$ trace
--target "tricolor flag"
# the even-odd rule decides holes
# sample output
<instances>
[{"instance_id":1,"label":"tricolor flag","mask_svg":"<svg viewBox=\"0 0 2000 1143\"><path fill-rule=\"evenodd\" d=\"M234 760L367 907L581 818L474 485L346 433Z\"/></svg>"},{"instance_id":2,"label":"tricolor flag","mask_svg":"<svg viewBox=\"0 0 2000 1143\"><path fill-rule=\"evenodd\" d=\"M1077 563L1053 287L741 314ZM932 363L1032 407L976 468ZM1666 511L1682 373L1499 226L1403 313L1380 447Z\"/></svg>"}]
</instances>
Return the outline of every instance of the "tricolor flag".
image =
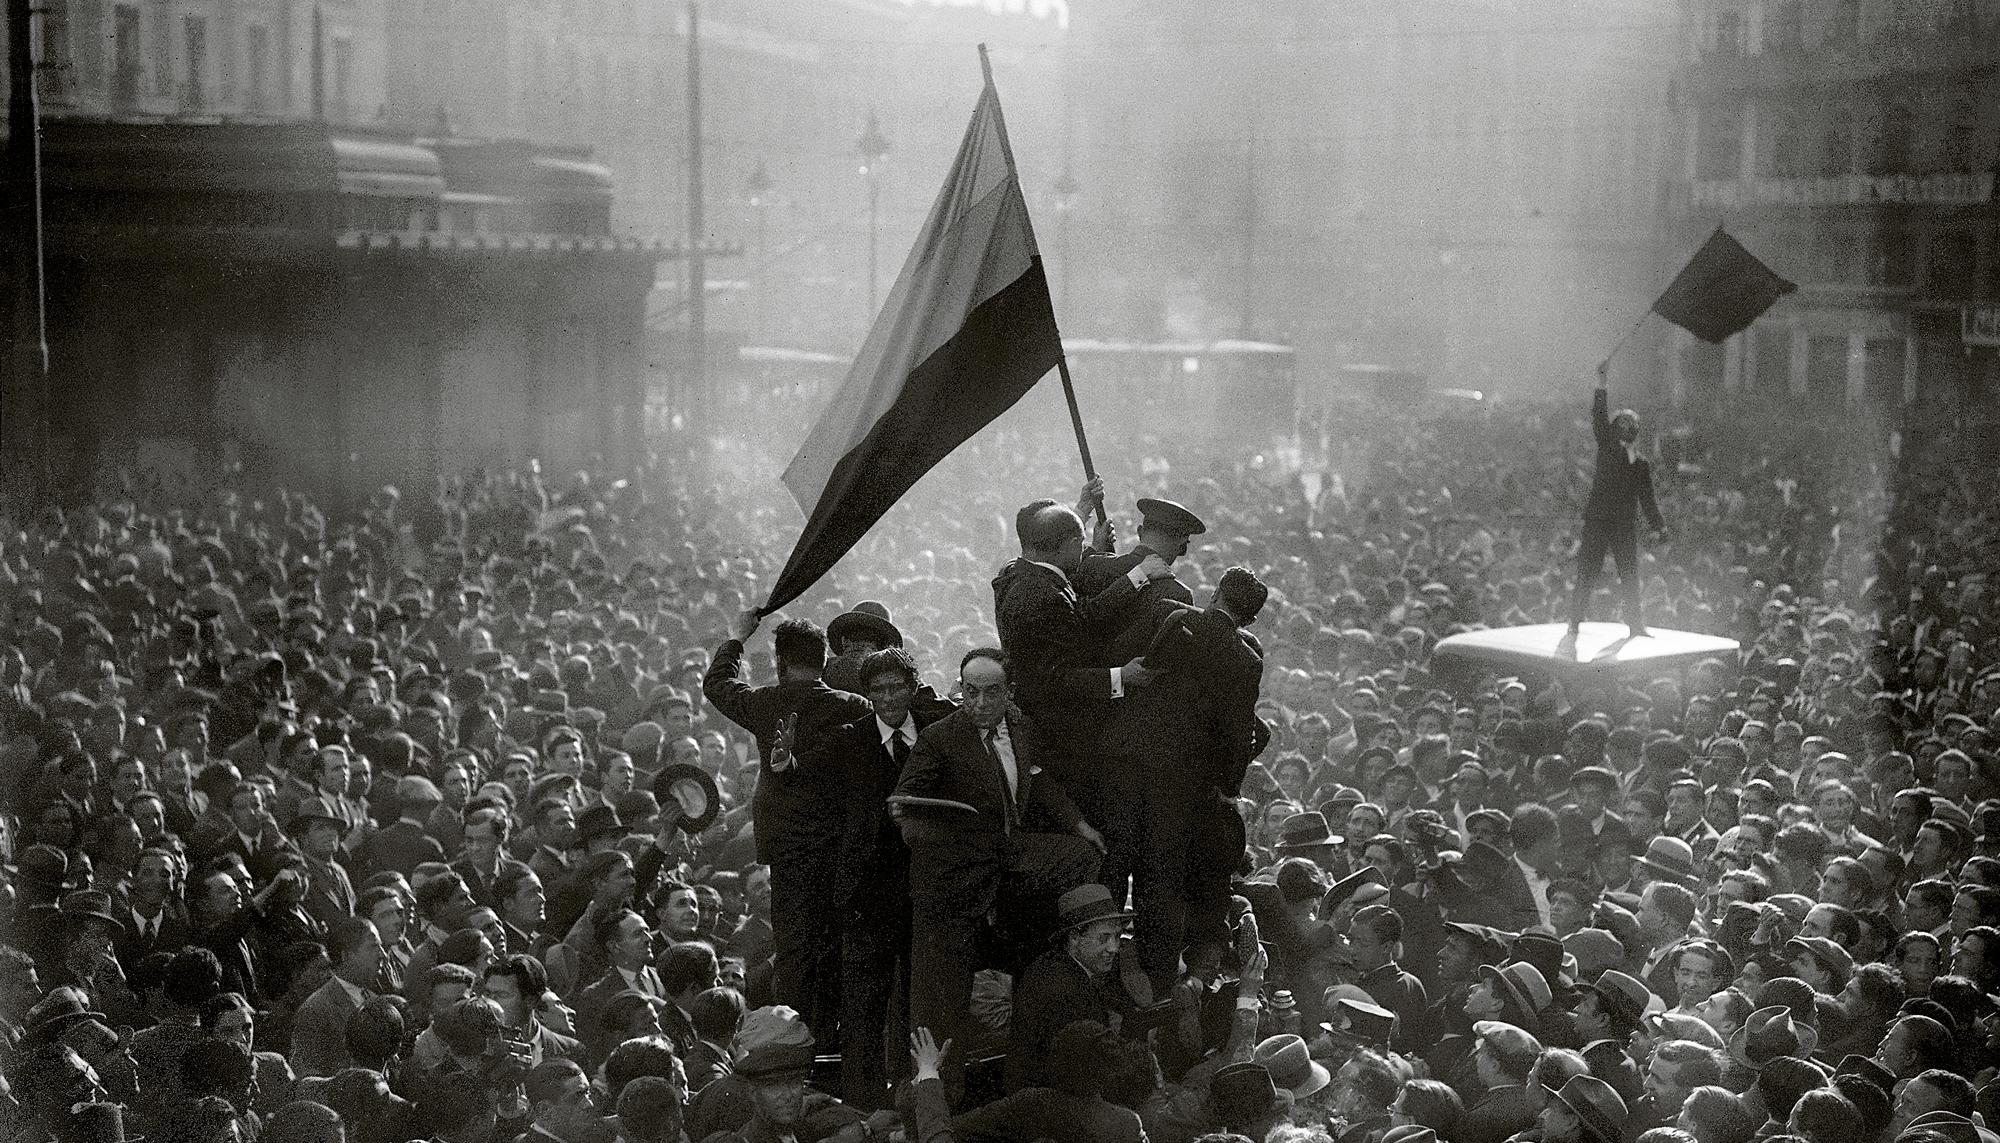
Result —
<instances>
[{"instance_id":1,"label":"tricolor flag","mask_svg":"<svg viewBox=\"0 0 2000 1143\"><path fill-rule=\"evenodd\" d=\"M1796 290L1796 285L1773 272L1719 226L1654 304L1653 311L1705 341L1716 344L1747 327L1781 297Z\"/></svg>"},{"instance_id":2,"label":"tricolor flag","mask_svg":"<svg viewBox=\"0 0 2000 1143\"><path fill-rule=\"evenodd\" d=\"M1004 127L1001 107L989 73L954 165L853 367L782 477L807 517L806 527L761 612L774 612L812 586L931 468L1022 397L1061 358L1061 345L1048 286Z\"/></svg>"}]
</instances>

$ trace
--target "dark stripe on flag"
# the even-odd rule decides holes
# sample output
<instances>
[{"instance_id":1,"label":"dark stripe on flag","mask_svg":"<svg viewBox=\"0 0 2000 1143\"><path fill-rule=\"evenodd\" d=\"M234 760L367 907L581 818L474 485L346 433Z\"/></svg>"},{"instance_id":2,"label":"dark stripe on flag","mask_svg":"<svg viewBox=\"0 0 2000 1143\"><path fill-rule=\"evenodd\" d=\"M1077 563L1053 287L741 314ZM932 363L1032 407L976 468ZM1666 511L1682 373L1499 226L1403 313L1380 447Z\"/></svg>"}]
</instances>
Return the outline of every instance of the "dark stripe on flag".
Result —
<instances>
[{"instance_id":1,"label":"dark stripe on flag","mask_svg":"<svg viewBox=\"0 0 2000 1143\"><path fill-rule=\"evenodd\" d=\"M793 553L762 610L769 614L790 602L830 570L916 482L966 440L1013 405L1059 362L1060 340L1043 267L1037 256L1026 273L969 312L962 328L912 371L897 397L861 442L836 464Z\"/></svg>"},{"instance_id":2,"label":"dark stripe on flag","mask_svg":"<svg viewBox=\"0 0 2000 1143\"><path fill-rule=\"evenodd\" d=\"M1775 273L1719 227L1652 306L1655 313L1710 343L1719 343L1750 325L1775 302L1798 287Z\"/></svg>"}]
</instances>

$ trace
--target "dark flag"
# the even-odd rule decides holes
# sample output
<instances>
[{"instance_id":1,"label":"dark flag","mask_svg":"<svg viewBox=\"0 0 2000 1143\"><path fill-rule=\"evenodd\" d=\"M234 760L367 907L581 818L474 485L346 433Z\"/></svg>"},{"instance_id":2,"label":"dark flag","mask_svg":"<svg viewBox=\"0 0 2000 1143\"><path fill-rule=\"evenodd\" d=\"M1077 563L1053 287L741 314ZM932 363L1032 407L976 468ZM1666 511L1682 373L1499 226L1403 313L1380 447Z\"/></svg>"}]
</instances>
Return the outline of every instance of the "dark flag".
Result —
<instances>
[{"instance_id":1,"label":"dark flag","mask_svg":"<svg viewBox=\"0 0 2000 1143\"><path fill-rule=\"evenodd\" d=\"M774 612L812 586L931 468L1012 405L1059 362L1062 351L1052 302L1005 131L1000 103L989 75L952 169L852 369L782 477L808 518L803 533L761 612Z\"/></svg>"},{"instance_id":2,"label":"dark flag","mask_svg":"<svg viewBox=\"0 0 2000 1143\"><path fill-rule=\"evenodd\" d=\"M1719 226L1651 308L1655 313L1710 343L1719 343L1748 326L1781 297L1796 290L1796 285L1773 272Z\"/></svg>"}]
</instances>

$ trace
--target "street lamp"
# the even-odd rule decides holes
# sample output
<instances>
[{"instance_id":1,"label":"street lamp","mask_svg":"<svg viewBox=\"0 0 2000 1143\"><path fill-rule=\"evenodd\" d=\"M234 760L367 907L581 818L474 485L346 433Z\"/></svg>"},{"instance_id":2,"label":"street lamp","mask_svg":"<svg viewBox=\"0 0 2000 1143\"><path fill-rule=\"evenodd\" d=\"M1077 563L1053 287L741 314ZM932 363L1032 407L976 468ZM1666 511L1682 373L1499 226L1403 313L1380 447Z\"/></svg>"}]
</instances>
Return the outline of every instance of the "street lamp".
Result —
<instances>
[{"instance_id":1,"label":"street lamp","mask_svg":"<svg viewBox=\"0 0 2000 1143\"><path fill-rule=\"evenodd\" d=\"M857 143L857 154L860 161L859 172L866 181L868 190L868 225L869 229L867 283L867 319L872 322L876 309L878 214L881 167L889 151L889 144L881 134L876 114L872 109L869 114L866 131Z\"/></svg>"},{"instance_id":2,"label":"street lamp","mask_svg":"<svg viewBox=\"0 0 2000 1143\"><path fill-rule=\"evenodd\" d=\"M744 189L748 205L757 213L757 241L755 262L756 282L756 310L753 333L759 342L763 341L766 306L766 240L770 197L774 182L760 158L746 181Z\"/></svg>"},{"instance_id":3,"label":"street lamp","mask_svg":"<svg viewBox=\"0 0 2000 1143\"><path fill-rule=\"evenodd\" d=\"M1060 275L1059 292L1064 303L1069 301L1071 263L1069 237L1069 224L1080 188L1067 165L1053 185L1054 205L1057 215L1057 227L1058 257L1060 261Z\"/></svg>"}]
</instances>

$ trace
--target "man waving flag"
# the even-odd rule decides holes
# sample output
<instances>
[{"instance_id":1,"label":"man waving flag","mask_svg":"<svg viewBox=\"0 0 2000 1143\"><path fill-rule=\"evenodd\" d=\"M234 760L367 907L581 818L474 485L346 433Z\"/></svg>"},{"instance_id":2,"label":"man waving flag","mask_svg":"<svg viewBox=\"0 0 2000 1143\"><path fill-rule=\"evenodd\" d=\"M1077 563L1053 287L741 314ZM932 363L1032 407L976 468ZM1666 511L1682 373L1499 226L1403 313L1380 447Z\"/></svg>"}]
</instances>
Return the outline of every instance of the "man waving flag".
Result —
<instances>
[{"instance_id":1,"label":"man waving flag","mask_svg":"<svg viewBox=\"0 0 2000 1143\"><path fill-rule=\"evenodd\" d=\"M983 46L985 84L955 162L853 367L782 477L808 518L805 530L760 613L769 614L797 597L827 572L908 489L955 448L1010 407L1061 360L1061 345L1050 295Z\"/></svg>"}]
</instances>

